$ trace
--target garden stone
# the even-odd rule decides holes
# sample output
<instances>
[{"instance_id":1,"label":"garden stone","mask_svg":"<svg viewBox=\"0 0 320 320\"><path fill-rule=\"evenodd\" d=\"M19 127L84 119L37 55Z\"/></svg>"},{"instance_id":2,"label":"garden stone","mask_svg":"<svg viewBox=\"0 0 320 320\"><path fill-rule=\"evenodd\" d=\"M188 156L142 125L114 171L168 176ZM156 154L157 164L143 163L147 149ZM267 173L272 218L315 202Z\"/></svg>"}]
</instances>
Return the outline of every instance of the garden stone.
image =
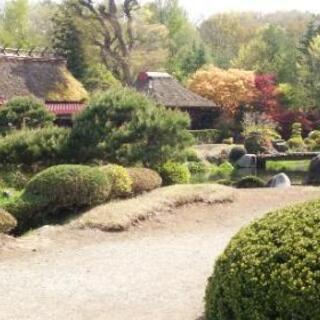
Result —
<instances>
[{"instance_id":1,"label":"garden stone","mask_svg":"<svg viewBox=\"0 0 320 320\"><path fill-rule=\"evenodd\" d=\"M319 185L320 183L320 155L319 155L313 159L312 160L309 167L307 179L306 183L310 185Z\"/></svg>"},{"instance_id":2,"label":"garden stone","mask_svg":"<svg viewBox=\"0 0 320 320\"><path fill-rule=\"evenodd\" d=\"M252 154L247 154L243 156L238 160L236 161L236 165L240 168L256 168L257 164L257 159L256 155Z\"/></svg>"},{"instance_id":3,"label":"garden stone","mask_svg":"<svg viewBox=\"0 0 320 320\"><path fill-rule=\"evenodd\" d=\"M291 182L289 177L284 173L281 173L275 176L268 182L267 186L271 188L286 188L291 187Z\"/></svg>"}]
</instances>

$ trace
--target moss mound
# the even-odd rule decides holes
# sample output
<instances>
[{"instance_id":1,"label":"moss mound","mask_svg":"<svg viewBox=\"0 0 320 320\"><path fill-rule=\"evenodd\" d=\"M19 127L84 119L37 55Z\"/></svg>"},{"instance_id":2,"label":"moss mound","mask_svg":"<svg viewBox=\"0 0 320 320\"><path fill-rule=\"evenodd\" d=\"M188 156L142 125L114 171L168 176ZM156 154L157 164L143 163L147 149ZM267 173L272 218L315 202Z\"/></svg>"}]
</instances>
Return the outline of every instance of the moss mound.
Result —
<instances>
[{"instance_id":1,"label":"moss mound","mask_svg":"<svg viewBox=\"0 0 320 320\"><path fill-rule=\"evenodd\" d=\"M217 260L213 275L208 282L205 299L206 303L206 319L211 320L249 319L320 319L320 229L320 201L314 201L306 204L283 209L270 214L241 231L233 238L225 251Z\"/></svg>"},{"instance_id":2,"label":"moss mound","mask_svg":"<svg viewBox=\"0 0 320 320\"><path fill-rule=\"evenodd\" d=\"M8 233L14 229L17 225L17 222L15 218L10 214L4 210L0 208L0 233Z\"/></svg>"},{"instance_id":3,"label":"moss mound","mask_svg":"<svg viewBox=\"0 0 320 320\"><path fill-rule=\"evenodd\" d=\"M127 168L129 176L132 180L132 192L135 194L139 194L139 193L151 191L155 189L160 187L162 184L162 180L158 173L150 169L142 168L129 168L128 170Z\"/></svg>"}]
</instances>

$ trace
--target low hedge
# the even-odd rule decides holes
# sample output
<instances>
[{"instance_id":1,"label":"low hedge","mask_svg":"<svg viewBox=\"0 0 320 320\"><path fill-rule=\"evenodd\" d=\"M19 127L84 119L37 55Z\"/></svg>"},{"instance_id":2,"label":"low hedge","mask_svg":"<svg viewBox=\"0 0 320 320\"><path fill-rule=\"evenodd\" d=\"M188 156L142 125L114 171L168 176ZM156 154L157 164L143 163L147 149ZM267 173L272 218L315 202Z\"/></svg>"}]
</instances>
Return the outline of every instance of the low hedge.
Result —
<instances>
[{"instance_id":1,"label":"low hedge","mask_svg":"<svg viewBox=\"0 0 320 320\"><path fill-rule=\"evenodd\" d=\"M261 188L265 187L265 183L261 178L254 176L248 176L242 178L238 181L236 182L235 186L238 188L242 188L246 189L253 188Z\"/></svg>"},{"instance_id":2,"label":"low hedge","mask_svg":"<svg viewBox=\"0 0 320 320\"><path fill-rule=\"evenodd\" d=\"M17 221L16 220L13 216L3 209L0 208L0 233L8 233L14 229L17 225Z\"/></svg>"},{"instance_id":3,"label":"low hedge","mask_svg":"<svg viewBox=\"0 0 320 320\"><path fill-rule=\"evenodd\" d=\"M215 144L220 142L221 140L221 133L219 130L215 129L207 129L205 130L194 130L190 131L196 140L198 144Z\"/></svg>"},{"instance_id":4,"label":"low hedge","mask_svg":"<svg viewBox=\"0 0 320 320\"><path fill-rule=\"evenodd\" d=\"M162 186L162 180L159 174L153 170L144 168L128 168L127 170L129 175L132 180L132 192L135 194L139 194L144 192L148 192L158 188Z\"/></svg>"},{"instance_id":5,"label":"low hedge","mask_svg":"<svg viewBox=\"0 0 320 320\"><path fill-rule=\"evenodd\" d=\"M234 163L235 162L242 158L243 156L247 154L247 152L245 148L240 146L235 146L237 147L232 148L230 152L229 157L230 162Z\"/></svg>"},{"instance_id":6,"label":"low hedge","mask_svg":"<svg viewBox=\"0 0 320 320\"><path fill-rule=\"evenodd\" d=\"M160 170L160 174L163 180L164 185L184 184L188 184L189 183L191 179L191 175L189 170L187 166L183 164L179 163L172 162L168 162L161 166Z\"/></svg>"},{"instance_id":7,"label":"low hedge","mask_svg":"<svg viewBox=\"0 0 320 320\"><path fill-rule=\"evenodd\" d=\"M320 266L319 262L320 252L320 201L313 201L305 204L276 211L253 223L238 233L231 241L227 248L217 261L212 276L208 282L205 299L205 312L207 320L254 319L320 319Z\"/></svg>"},{"instance_id":8,"label":"low hedge","mask_svg":"<svg viewBox=\"0 0 320 320\"><path fill-rule=\"evenodd\" d=\"M124 166L109 164L111 165L104 166L100 168L99 168L108 178L111 184L111 197L113 198L124 197L129 195L132 191L132 186L133 182L126 168L122 167Z\"/></svg>"}]
</instances>

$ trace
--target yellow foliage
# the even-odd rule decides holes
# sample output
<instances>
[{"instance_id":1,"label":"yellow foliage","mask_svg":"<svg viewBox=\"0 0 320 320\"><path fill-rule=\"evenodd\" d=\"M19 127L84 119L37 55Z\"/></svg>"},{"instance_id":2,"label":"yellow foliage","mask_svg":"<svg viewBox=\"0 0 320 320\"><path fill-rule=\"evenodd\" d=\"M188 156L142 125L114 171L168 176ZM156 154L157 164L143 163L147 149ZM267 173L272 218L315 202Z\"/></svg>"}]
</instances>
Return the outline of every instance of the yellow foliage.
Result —
<instances>
[{"instance_id":1,"label":"yellow foliage","mask_svg":"<svg viewBox=\"0 0 320 320\"><path fill-rule=\"evenodd\" d=\"M255 87L254 80L255 75L253 71L248 71L237 69L224 70L211 65L196 72L189 80L189 89L196 93L213 101L218 105L222 107L224 112L229 115L234 115L240 106L250 105L257 97L258 93Z\"/></svg>"}]
</instances>

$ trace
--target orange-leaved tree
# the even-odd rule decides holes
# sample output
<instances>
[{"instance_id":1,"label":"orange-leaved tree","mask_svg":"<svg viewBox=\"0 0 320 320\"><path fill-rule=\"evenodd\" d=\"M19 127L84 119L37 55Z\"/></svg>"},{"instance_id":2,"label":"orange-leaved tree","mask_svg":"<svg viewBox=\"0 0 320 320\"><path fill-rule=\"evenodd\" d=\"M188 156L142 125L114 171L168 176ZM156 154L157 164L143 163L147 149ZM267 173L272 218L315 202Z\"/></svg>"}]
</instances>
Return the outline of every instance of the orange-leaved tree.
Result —
<instances>
[{"instance_id":1,"label":"orange-leaved tree","mask_svg":"<svg viewBox=\"0 0 320 320\"><path fill-rule=\"evenodd\" d=\"M255 84L255 75L253 71L248 71L237 69L224 70L211 65L197 71L189 80L189 89L196 93L213 101L222 108L222 111L229 116L234 116L241 107L249 106L253 104L257 98L258 94Z\"/></svg>"}]
</instances>

